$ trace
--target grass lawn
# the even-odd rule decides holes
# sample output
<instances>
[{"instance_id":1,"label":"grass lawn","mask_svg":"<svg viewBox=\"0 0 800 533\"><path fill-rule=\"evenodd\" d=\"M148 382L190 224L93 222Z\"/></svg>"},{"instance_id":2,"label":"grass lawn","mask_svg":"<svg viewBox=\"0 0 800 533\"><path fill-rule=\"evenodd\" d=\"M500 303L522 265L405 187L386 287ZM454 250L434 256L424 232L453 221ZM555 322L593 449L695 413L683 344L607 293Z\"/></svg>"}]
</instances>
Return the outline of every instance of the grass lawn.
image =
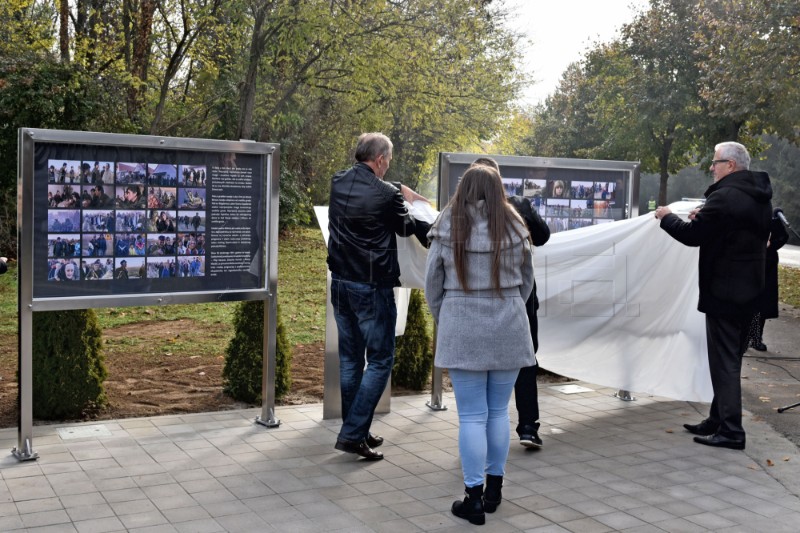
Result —
<instances>
[{"instance_id":1,"label":"grass lawn","mask_svg":"<svg viewBox=\"0 0 800 533\"><path fill-rule=\"evenodd\" d=\"M326 249L319 228L296 228L281 237L279 246L278 273L278 298L282 318L286 327L290 345L307 344L324 340L326 285ZM103 308L95 309L103 329L141 323L184 320L192 320L195 325L192 341L199 352L215 351L221 354L233 333L231 321L234 310L238 304L233 301L195 304L159 306ZM0 337L17 336L17 279L16 262L8 272L0 277Z\"/></svg>"},{"instance_id":2,"label":"grass lawn","mask_svg":"<svg viewBox=\"0 0 800 533\"><path fill-rule=\"evenodd\" d=\"M280 241L278 295L282 318L286 327L290 345L309 344L324 340L326 285L325 247L319 228L296 228L282 236ZM132 324L166 321L189 320L194 321L193 341L198 351L222 353L232 333L231 318L237 303L224 302L183 305L108 308L96 309L102 329ZM0 276L0 336L7 342L17 334L17 308L16 263L4 275ZM779 300L794 307L800 307L800 269L779 267Z\"/></svg>"}]
</instances>

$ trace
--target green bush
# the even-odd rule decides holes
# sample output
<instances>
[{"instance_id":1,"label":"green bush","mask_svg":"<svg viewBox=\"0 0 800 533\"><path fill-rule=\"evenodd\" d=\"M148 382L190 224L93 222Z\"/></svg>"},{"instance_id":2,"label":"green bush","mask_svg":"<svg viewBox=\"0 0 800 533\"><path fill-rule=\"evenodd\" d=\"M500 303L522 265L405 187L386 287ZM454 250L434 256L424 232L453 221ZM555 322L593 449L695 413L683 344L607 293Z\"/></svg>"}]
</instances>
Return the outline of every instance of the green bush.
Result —
<instances>
[{"instance_id":1,"label":"green bush","mask_svg":"<svg viewBox=\"0 0 800 533\"><path fill-rule=\"evenodd\" d=\"M107 404L103 383L108 375L101 350L102 334L94 309L48 312L37 312L33 314L33 341L32 345L33 373L32 393L33 399L33 416L38 419L57 420L84 417L88 412L101 408Z\"/></svg>"},{"instance_id":2,"label":"green bush","mask_svg":"<svg viewBox=\"0 0 800 533\"><path fill-rule=\"evenodd\" d=\"M404 335L397 338L395 360L392 378L393 384L413 390L421 390L425 388L430 377L433 364L433 353L431 347L431 337L428 331L424 313L425 305L422 291L415 289L411 291L406 324Z\"/></svg>"},{"instance_id":3,"label":"green bush","mask_svg":"<svg viewBox=\"0 0 800 533\"><path fill-rule=\"evenodd\" d=\"M226 350L226 358L223 370L224 389L227 394L237 400L249 403L259 403L261 399L261 389L263 370L263 331L264 301L241 302L235 311L233 320L234 334ZM276 341L275 398L280 398L288 392L291 384L290 366L291 360L291 351L281 317L280 306L278 306L277 316Z\"/></svg>"},{"instance_id":4,"label":"green bush","mask_svg":"<svg viewBox=\"0 0 800 533\"><path fill-rule=\"evenodd\" d=\"M284 230L289 227L298 225L307 226L312 222L313 207L310 199L308 190L304 187L297 175L289 170L283 169L280 178L279 207L279 229Z\"/></svg>"}]
</instances>

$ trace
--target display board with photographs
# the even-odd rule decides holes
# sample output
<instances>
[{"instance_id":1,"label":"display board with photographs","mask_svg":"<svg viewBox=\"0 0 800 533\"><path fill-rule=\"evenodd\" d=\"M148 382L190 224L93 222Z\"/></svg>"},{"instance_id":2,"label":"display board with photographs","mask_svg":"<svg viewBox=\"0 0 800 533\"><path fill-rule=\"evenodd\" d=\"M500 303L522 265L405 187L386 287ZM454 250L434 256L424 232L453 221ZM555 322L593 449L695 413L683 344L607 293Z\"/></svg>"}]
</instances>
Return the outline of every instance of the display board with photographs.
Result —
<instances>
[{"instance_id":1,"label":"display board with photographs","mask_svg":"<svg viewBox=\"0 0 800 533\"><path fill-rule=\"evenodd\" d=\"M33 191L34 226L45 231L33 240L33 298L138 294L149 292L183 292L257 289L265 284L266 154L183 149L158 149L75 143L37 142L34 148Z\"/></svg>"},{"instance_id":2,"label":"display board with photographs","mask_svg":"<svg viewBox=\"0 0 800 533\"><path fill-rule=\"evenodd\" d=\"M552 233L620 220L629 216L629 202L627 194L631 186L632 172L626 169L619 170L603 168L573 168L578 160L567 160L570 168L560 167L556 164L545 166L528 166L525 160L535 160L539 158L511 157L498 157L503 186L507 196L518 196L526 199L547 224ZM470 164L465 161L448 161L447 168L450 198L455 191L459 178ZM464 160L472 160L486 156L463 154L455 154ZM503 164L503 160L510 160L512 164ZM587 162L586 167L598 162Z\"/></svg>"}]
</instances>

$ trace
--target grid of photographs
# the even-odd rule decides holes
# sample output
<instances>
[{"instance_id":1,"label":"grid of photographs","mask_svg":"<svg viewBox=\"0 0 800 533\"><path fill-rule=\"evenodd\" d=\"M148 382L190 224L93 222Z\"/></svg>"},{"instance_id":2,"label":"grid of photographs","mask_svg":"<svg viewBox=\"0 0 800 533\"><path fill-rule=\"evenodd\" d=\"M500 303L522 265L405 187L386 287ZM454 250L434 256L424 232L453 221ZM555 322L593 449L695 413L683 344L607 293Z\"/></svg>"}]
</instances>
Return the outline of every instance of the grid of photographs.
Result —
<instances>
[{"instance_id":1,"label":"grid of photographs","mask_svg":"<svg viewBox=\"0 0 800 533\"><path fill-rule=\"evenodd\" d=\"M193 165L114 161L53 160L48 161L48 210L47 214L48 248L48 281L80 281L199 277L206 276L207 224L207 166Z\"/></svg>"},{"instance_id":2,"label":"grid of photographs","mask_svg":"<svg viewBox=\"0 0 800 533\"><path fill-rule=\"evenodd\" d=\"M546 177L541 179L515 178L502 178L505 191L508 196L522 196L530 202L532 207L544 220L552 232L557 232L610 222L624 218L625 210L624 187L622 179L601 181L552 179Z\"/></svg>"}]
</instances>

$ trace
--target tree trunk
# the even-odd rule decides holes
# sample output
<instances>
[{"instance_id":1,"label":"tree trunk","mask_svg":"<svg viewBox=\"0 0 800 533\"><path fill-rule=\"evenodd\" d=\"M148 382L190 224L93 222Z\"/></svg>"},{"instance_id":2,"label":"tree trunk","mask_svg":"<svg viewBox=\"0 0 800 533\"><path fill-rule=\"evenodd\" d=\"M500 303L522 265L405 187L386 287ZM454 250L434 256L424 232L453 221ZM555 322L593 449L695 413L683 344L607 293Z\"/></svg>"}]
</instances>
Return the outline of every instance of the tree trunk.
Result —
<instances>
[{"instance_id":1,"label":"tree trunk","mask_svg":"<svg viewBox=\"0 0 800 533\"><path fill-rule=\"evenodd\" d=\"M139 9L138 16L131 10L131 17L132 25L130 33L131 40L130 47L131 51L129 69L133 81L129 87L127 97L127 109L129 118L136 123L140 122L139 112L142 105L143 86L147 79L150 55L150 44L154 14L156 7L156 0L142 0Z\"/></svg>"},{"instance_id":2,"label":"tree trunk","mask_svg":"<svg viewBox=\"0 0 800 533\"><path fill-rule=\"evenodd\" d=\"M240 92L240 113L237 133L238 139L249 139L252 135L252 117L254 108L258 70L258 66L265 46L264 27L268 10L267 4L261 2L255 9L254 24L247 70Z\"/></svg>"},{"instance_id":3,"label":"tree trunk","mask_svg":"<svg viewBox=\"0 0 800 533\"><path fill-rule=\"evenodd\" d=\"M59 0L59 45L61 61L66 64L70 63L70 58L69 47L70 43L69 32L69 7L68 0Z\"/></svg>"}]
</instances>

